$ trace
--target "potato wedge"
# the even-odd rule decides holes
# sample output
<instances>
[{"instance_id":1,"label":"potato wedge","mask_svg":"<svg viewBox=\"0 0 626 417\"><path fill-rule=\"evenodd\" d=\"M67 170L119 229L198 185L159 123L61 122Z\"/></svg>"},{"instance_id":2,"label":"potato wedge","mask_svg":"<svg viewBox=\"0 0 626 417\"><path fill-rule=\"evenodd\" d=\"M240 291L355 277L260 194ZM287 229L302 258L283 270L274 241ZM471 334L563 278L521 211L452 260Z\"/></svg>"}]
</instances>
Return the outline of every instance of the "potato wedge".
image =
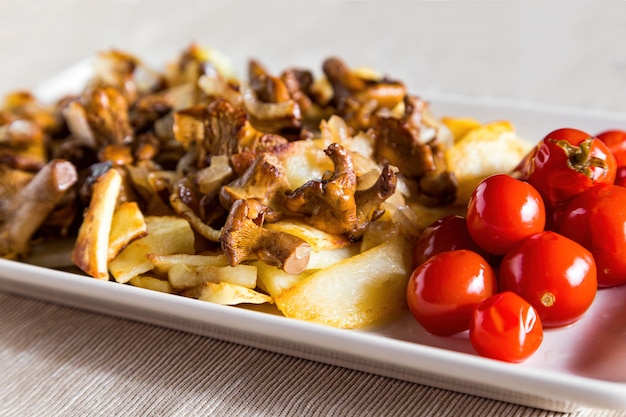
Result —
<instances>
[{"instance_id":1,"label":"potato wedge","mask_svg":"<svg viewBox=\"0 0 626 417\"><path fill-rule=\"evenodd\" d=\"M121 251L125 247L132 241L147 234L147 228L143 214L136 202L122 202L116 210L113 215L109 239L108 256L108 261L113 260Z\"/></svg>"},{"instance_id":2,"label":"potato wedge","mask_svg":"<svg viewBox=\"0 0 626 417\"><path fill-rule=\"evenodd\" d=\"M249 304L256 304L273 303L272 297L249 288L225 282L219 283L207 282L184 293L183 295L201 300L224 305Z\"/></svg>"},{"instance_id":3,"label":"potato wedge","mask_svg":"<svg viewBox=\"0 0 626 417\"><path fill-rule=\"evenodd\" d=\"M274 299L278 308L286 317L316 322L342 328L358 328L395 315L406 307L406 287L410 271L410 243L401 237L387 242L314 273L280 294Z\"/></svg>"},{"instance_id":4,"label":"potato wedge","mask_svg":"<svg viewBox=\"0 0 626 417\"><path fill-rule=\"evenodd\" d=\"M289 274L278 268L261 262L256 262L258 278L258 282L257 283L260 289L273 297L276 297L284 291L294 286L308 276L316 272L316 270L306 270L299 274Z\"/></svg>"},{"instance_id":5,"label":"potato wedge","mask_svg":"<svg viewBox=\"0 0 626 417\"><path fill-rule=\"evenodd\" d=\"M184 219L173 216L147 216L145 219L148 231L146 236L132 242L114 259L109 264L109 269L115 280L121 283L125 283L135 276L145 273L153 269L154 265L145 255L154 254L165 255L177 253L193 254L194 250L194 234L188 222Z\"/></svg>"},{"instance_id":6,"label":"potato wedge","mask_svg":"<svg viewBox=\"0 0 626 417\"><path fill-rule=\"evenodd\" d=\"M326 268L336 263L356 255L360 252L360 244L351 244L350 246L329 250L323 250L319 252L311 252L309 263L305 271L299 274L289 274L274 266L268 265L262 262L256 262L258 277L258 284L261 289L273 297L277 296L285 290L293 286L305 278L321 269Z\"/></svg>"},{"instance_id":7,"label":"potato wedge","mask_svg":"<svg viewBox=\"0 0 626 417\"><path fill-rule=\"evenodd\" d=\"M501 121L486 124L468 131L451 147L444 152L448 169L454 172L458 183L457 203L465 204L477 184L486 177L497 173L506 173L512 171L531 148L532 144L518 137L513 126L508 121Z\"/></svg>"},{"instance_id":8,"label":"potato wedge","mask_svg":"<svg viewBox=\"0 0 626 417\"><path fill-rule=\"evenodd\" d=\"M469 131L480 127L481 123L477 120L473 118L465 117L466 118L458 117L442 117L441 122L448 128L451 133L453 137L454 141L458 141L462 137Z\"/></svg>"},{"instance_id":9,"label":"potato wedge","mask_svg":"<svg viewBox=\"0 0 626 417\"><path fill-rule=\"evenodd\" d=\"M109 239L113 216L117 203L117 199L121 189L122 177L115 169L110 169L99 177L93 187L92 197L89 206L85 212L71 256L72 262L79 268L89 275L95 278L107 280L109 276L107 268L109 245Z\"/></svg>"}]
</instances>

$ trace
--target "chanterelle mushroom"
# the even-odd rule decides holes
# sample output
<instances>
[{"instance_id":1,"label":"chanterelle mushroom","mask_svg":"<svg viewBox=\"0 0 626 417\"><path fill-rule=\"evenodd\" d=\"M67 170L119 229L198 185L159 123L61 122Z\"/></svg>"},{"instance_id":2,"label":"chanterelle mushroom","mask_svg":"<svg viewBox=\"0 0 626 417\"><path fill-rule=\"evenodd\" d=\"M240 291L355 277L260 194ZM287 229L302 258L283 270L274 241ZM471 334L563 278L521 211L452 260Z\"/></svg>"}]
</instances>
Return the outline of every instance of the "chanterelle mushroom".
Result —
<instances>
[{"instance_id":1,"label":"chanterelle mushroom","mask_svg":"<svg viewBox=\"0 0 626 417\"><path fill-rule=\"evenodd\" d=\"M456 181L453 174L448 172L443 153L443 147L436 136L427 140L422 137L423 124L422 113L427 105L417 97L406 96L404 100L405 113L402 118L378 115L373 132L376 138L375 151L375 156L379 161L396 166L404 176L417 180L419 187L419 198L422 203L430 205L446 204L454 201L456 197Z\"/></svg>"},{"instance_id":2,"label":"chanterelle mushroom","mask_svg":"<svg viewBox=\"0 0 626 417\"><path fill-rule=\"evenodd\" d=\"M356 131L369 129L372 124L372 117L380 108L392 109L401 103L406 93L406 86L401 82L379 77L366 78L353 71L340 59L333 57L323 61L323 71L333 88L333 96L331 102L336 108L337 114L346 120L349 126Z\"/></svg>"},{"instance_id":3,"label":"chanterelle mushroom","mask_svg":"<svg viewBox=\"0 0 626 417\"><path fill-rule=\"evenodd\" d=\"M304 215L304 220L313 226L328 233L345 236L354 241L358 240L369 223L377 219L383 212L381 204L395 192L397 180L395 172L389 166L385 166L376 182L368 189L357 191L357 177L352 157L344 147L337 143L332 143L325 151L334 165L334 171L330 177L319 180L310 180L297 189L286 194L283 204L288 211L296 215Z\"/></svg>"},{"instance_id":4,"label":"chanterelle mushroom","mask_svg":"<svg viewBox=\"0 0 626 417\"><path fill-rule=\"evenodd\" d=\"M357 208L357 223L355 229L352 233L352 239L362 236L369 223L379 218L384 212L381 204L395 193L397 182L397 177L394 171L389 165L385 165L380 175L374 185L369 188L362 190L355 191L355 200Z\"/></svg>"},{"instance_id":5,"label":"chanterelle mushroom","mask_svg":"<svg viewBox=\"0 0 626 417\"><path fill-rule=\"evenodd\" d=\"M206 164L206 156L211 155L223 155L230 156L237 152L240 140L244 138L249 131L247 116L241 107L234 106L222 98L213 101L208 105L199 105L178 111L174 115L174 123L173 128L175 139L186 148L196 145L200 148L199 163L199 168L204 168Z\"/></svg>"},{"instance_id":6,"label":"chanterelle mushroom","mask_svg":"<svg viewBox=\"0 0 626 417\"><path fill-rule=\"evenodd\" d=\"M235 266L244 261L256 259L268 264L277 266L289 274L298 274L304 271L308 264L311 251L311 246L304 240L296 236L286 233L263 228L264 219L267 207L253 199L236 200L232 205L221 235L221 247L228 259L231 266Z\"/></svg>"},{"instance_id":7,"label":"chanterelle mushroom","mask_svg":"<svg viewBox=\"0 0 626 417\"><path fill-rule=\"evenodd\" d=\"M225 208L229 208L234 201L241 199L255 198L266 206L276 209L278 203L276 199L289 189L289 185L285 173L275 154L265 152L260 154L243 174L232 182L222 187L219 194L220 202Z\"/></svg>"},{"instance_id":8,"label":"chanterelle mushroom","mask_svg":"<svg viewBox=\"0 0 626 417\"><path fill-rule=\"evenodd\" d=\"M269 133L300 131L302 115L300 108L296 101L291 98L288 88L280 78L272 76L256 61L252 60L249 66L249 85L243 87L243 103L252 124L256 128Z\"/></svg>"},{"instance_id":9,"label":"chanterelle mushroom","mask_svg":"<svg viewBox=\"0 0 626 417\"><path fill-rule=\"evenodd\" d=\"M9 199L8 203L3 204L3 209L7 215L0 215L3 222L0 226L0 256L8 258L20 258L28 253L30 240L33 235L46 219L65 194L76 182L78 178L74 165L70 162L62 160L52 160L39 171L27 185L12 196L2 196Z\"/></svg>"},{"instance_id":10,"label":"chanterelle mushroom","mask_svg":"<svg viewBox=\"0 0 626 417\"><path fill-rule=\"evenodd\" d=\"M350 233L354 230L357 219L356 203L354 197L357 185L357 178L352 159L347 150L337 143L333 143L325 151L334 164L335 169L331 177L326 179L309 181L297 189L287 194L284 204L287 209L292 212L305 215L306 221L318 228L329 233L339 235Z\"/></svg>"}]
</instances>

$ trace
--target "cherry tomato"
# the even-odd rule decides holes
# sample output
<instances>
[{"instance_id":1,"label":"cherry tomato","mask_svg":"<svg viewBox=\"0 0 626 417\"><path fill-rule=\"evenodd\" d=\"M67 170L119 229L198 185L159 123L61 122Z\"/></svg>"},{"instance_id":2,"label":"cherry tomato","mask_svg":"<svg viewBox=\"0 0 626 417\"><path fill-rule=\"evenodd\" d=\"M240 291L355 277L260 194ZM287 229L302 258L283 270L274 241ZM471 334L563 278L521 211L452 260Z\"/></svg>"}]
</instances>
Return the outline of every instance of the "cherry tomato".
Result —
<instances>
[{"instance_id":1,"label":"cherry tomato","mask_svg":"<svg viewBox=\"0 0 626 417\"><path fill-rule=\"evenodd\" d=\"M512 291L524 298L537 310L544 327L557 327L576 322L591 305L595 297L597 289L596 265L592 254L578 243L552 231L546 231L534 235L524 240L505 255L499 270L500 287L504 291Z\"/></svg>"},{"instance_id":2,"label":"cherry tomato","mask_svg":"<svg viewBox=\"0 0 626 417\"><path fill-rule=\"evenodd\" d=\"M423 231L420 237L414 246L414 267L417 267L431 257L439 253L447 251L464 249L471 250L485 256L486 254L472 239L469 234L465 218L459 215L449 215L434 222Z\"/></svg>"},{"instance_id":3,"label":"cherry tomato","mask_svg":"<svg viewBox=\"0 0 626 417\"><path fill-rule=\"evenodd\" d=\"M561 204L578 194L598 184L613 183L615 179L617 166L615 158L608 147L600 140L580 130L565 128L556 130L548 134L522 161L515 171L517 177L530 183L540 192L546 204L554 206Z\"/></svg>"},{"instance_id":4,"label":"cherry tomato","mask_svg":"<svg viewBox=\"0 0 626 417\"><path fill-rule=\"evenodd\" d=\"M481 302L497 291L497 283L494 271L483 257L474 252L466 250L457 250L439 253L430 258L413 271L407 287L407 300L410 311L416 319L428 332L442 336L446 336L468 330L473 309Z\"/></svg>"},{"instance_id":5,"label":"cherry tomato","mask_svg":"<svg viewBox=\"0 0 626 417\"><path fill-rule=\"evenodd\" d=\"M535 353L543 341L543 329L541 321L535 309L526 301L515 293L506 291L496 294L479 304L473 314L469 332L470 341L475 350L482 356L503 361L518 363L527 359Z\"/></svg>"},{"instance_id":6,"label":"cherry tomato","mask_svg":"<svg viewBox=\"0 0 626 417\"><path fill-rule=\"evenodd\" d=\"M614 180L614 184L622 187L626 187L626 166L622 166L617 168L615 182Z\"/></svg>"},{"instance_id":7,"label":"cherry tomato","mask_svg":"<svg viewBox=\"0 0 626 417\"><path fill-rule=\"evenodd\" d=\"M598 283L599 287L609 287L626 283L626 188L614 185L604 185L593 188L578 196L568 203L563 211L564 215L559 219L558 232L577 242L586 248L592 253L597 265Z\"/></svg>"},{"instance_id":8,"label":"cherry tomato","mask_svg":"<svg viewBox=\"0 0 626 417\"><path fill-rule=\"evenodd\" d=\"M626 166L626 131L616 129L604 131L595 136L602 141L611 151L615 158L618 167L622 167Z\"/></svg>"},{"instance_id":9,"label":"cherry tomato","mask_svg":"<svg viewBox=\"0 0 626 417\"><path fill-rule=\"evenodd\" d=\"M476 243L487 252L496 255L504 254L514 245L523 239L544 229L546 221L546 213L543 201L539 193L529 184L504 174L496 174L485 179L477 186L470 197L467 213L467 226L469 234Z\"/></svg>"}]
</instances>

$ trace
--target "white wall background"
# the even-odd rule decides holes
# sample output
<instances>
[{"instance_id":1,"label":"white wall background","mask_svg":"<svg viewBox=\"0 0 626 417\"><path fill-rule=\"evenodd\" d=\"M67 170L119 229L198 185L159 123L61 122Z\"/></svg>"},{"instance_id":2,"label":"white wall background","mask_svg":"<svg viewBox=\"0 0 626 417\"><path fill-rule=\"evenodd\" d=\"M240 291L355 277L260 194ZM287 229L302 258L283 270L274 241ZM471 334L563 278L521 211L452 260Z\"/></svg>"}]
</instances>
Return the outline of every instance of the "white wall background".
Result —
<instances>
[{"instance_id":1,"label":"white wall background","mask_svg":"<svg viewBox=\"0 0 626 417\"><path fill-rule=\"evenodd\" d=\"M480 97L510 98L533 103L626 112L626 2L507 2L440 1L434 2L402 1L251 1L231 0L215 1L83 0L0 0L0 94L19 88L31 88L50 75L82 59L93 57L96 51L114 47L126 50L156 64L164 63L193 41L219 49L231 58L237 70L243 74L248 57L256 57L271 70L277 72L288 66L299 65L319 71L323 59L331 55L340 56L352 66L368 65L405 82L416 92L436 91Z\"/></svg>"}]
</instances>

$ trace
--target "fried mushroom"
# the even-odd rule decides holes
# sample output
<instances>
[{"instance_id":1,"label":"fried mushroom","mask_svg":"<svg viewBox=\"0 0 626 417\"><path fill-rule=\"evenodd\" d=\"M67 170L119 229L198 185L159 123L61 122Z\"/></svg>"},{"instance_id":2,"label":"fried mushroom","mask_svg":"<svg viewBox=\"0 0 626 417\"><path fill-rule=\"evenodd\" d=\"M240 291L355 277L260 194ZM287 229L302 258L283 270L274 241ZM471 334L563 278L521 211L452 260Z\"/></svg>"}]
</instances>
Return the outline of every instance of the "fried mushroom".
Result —
<instances>
[{"instance_id":1,"label":"fried mushroom","mask_svg":"<svg viewBox=\"0 0 626 417\"><path fill-rule=\"evenodd\" d=\"M329 233L339 235L352 233L357 222L356 203L354 197L357 185L357 179L351 156L346 149L337 143L333 143L325 151L334 165L334 171L330 177L320 180L310 180L292 192L287 193L284 203L285 207L291 212L305 216L305 220L310 224Z\"/></svg>"},{"instance_id":2,"label":"fried mushroom","mask_svg":"<svg viewBox=\"0 0 626 417\"><path fill-rule=\"evenodd\" d=\"M249 83L242 88L242 94L244 107L250 118L250 122L255 128L268 133L290 134L300 131L302 115L298 103L290 95L287 87L281 78L272 76L255 60L251 60L249 66Z\"/></svg>"},{"instance_id":3,"label":"fried mushroom","mask_svg":"<svg viewBox=\"0 0 626 417\"><path fill-rule=\"evenodd\" d=\"M117 144L123 144L132 142L133 138L133 130L129 121L128 102L122 93L114 87L99 87L87 93L84 99L84 106L88 123L92 130L98 145Z\"/></svg>"},{"instance_id":4,"label":"fried mushroom","mask_svg":"<svg viewBox=\"0 0 626 417\"><path fill-rule=\"evenodd\" d=\"M323 71L332 86L333 92L331 103L336 109L336 113L344 119L354 131L365 130L371 127L373 115L381 109L391 110L401 103L406 93L406 87L403 83L382 77L365 77L352 70L339 58L332 57L325 60L323 64Z\"/></svg>"},{"instance_id":5,"label":"fried mushroom","mask_svg":"<svg viewBox=\"0 0 626 417\"><path fill-rule=\"evenodd\" d=\"M10 196L2 196L9 201L4 201L2 207L3 212L0 217L3 221L0 227L0 256L12 259L18 259L26 255L29 251L31 238L71 187L77 182L78 177L76 169L71 162L63 160L52 160L41 169L24 188L19 189L16 193Z\"/></svg>"},{"instance_id":6,"label":"fried mushroom","mask_svg":"<svg viewBox=\"0 0 626 417\"><path fill-rule=\"evenodd\" d=\"M378 115L374 126L375 144L375 156L378 161L396 166L404 176L414 179L418 185L418 199L423 203L429 205L443 205L453 202L456 197L456 180L452 172L448 172L445 160L443 145L436 136L430 137L426 141L423 137L423 114L426 110L427 104L416 97L407 95L404 99L405 112L402 118L389 115Z\"/></svg>"},{"instance_id":7,"label":"fried mushroom","mask_svg":"<svg viewBox=\"0 0 626 417\"><path fill-rule=\"evenodd\" d=\"M207 164L207 157L211 155L223 155L230 156L238 152L240 141L244 139L248 133L255 134L249 128L246 115L241 107L234 106L224 99L216 99L208 105L198 105L175 112L173 130L175 139L188 149L194 146L198 146L200 153L198 157L198 168L204 168Z\"/></svg>"},{"instance_id":8,"label":"fried mushroom","mask_svg":"<svg viewBox=\"0 0 626 417\"><path fill-rule=\"evenodd\" d=\"M311 246L304 240L296 236L283 232L266 229L263 225L268 208L254 199L242 199L234 202L231 207L221 235L221 247L228 259L231 266L235 266L247 260L259 260L270 265L276 266L289 274L298 274L304 271L308 264L311 251Z\"/></svg>"},{"instance_id":9,"label":"fried mushroom","mask_svg":"<svg viewBox=\"0 0 626 417\"><path fill-rule=\"evenodd\" d=\"M355 201L357 209L357 221L355 229L351 233L352 239L360 238L370 223L378 219L384 212L382 205L387 199L393 195L396 190L397 181L397 177L391 166L385 164L380 175L374 185L364 190L357 190L355 193Z\"/></svg>"},{"instance_id":10,"label":"fried mushroom","mask_svg":"<svg viewBox=\"0 0 626 417\"><path fill-rule=\"evenodd\" d=\"M220 202L227 209L237 200L254 198L264 205L270 207L275 210L278 205L277 199L289 189L289 185L283 169L275 154L269 153L261 153L243 175L221 188L219 195Z\"/></svg>"}]
</instances>

